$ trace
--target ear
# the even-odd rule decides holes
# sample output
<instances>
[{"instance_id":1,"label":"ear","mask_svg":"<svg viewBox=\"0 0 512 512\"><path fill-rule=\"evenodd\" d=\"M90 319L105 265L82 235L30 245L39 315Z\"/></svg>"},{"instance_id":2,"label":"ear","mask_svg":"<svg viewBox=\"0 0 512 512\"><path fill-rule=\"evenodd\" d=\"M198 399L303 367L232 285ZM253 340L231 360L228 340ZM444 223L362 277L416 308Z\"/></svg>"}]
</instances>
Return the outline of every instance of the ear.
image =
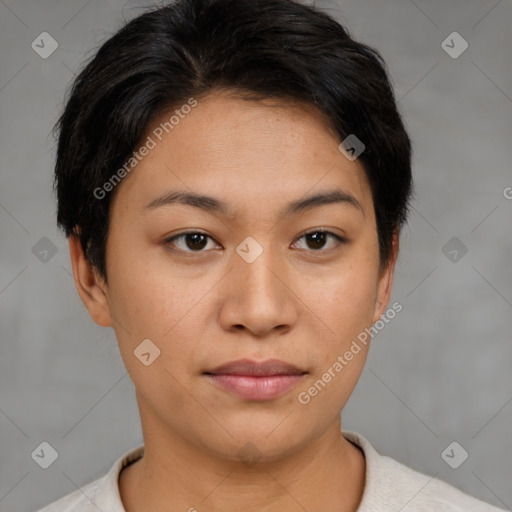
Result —
<instances>
[{"instance_id":1,"label":"ear","mask_svg":"<svg viewBox=\"0 0 512 512\"><path fill-rule=\"evenodd\" d=\"M392 239L392 248L390 257L386 267L382 269L380 273L375 303L374 315L372 323L375 323L386 310L391 294L394 273L395 265L398 256L399 248L399 231L394 231Z\"/></svg>"},{"instance_id":2,"label":"ear","mask_svg":"<svg viewBox=\"0 0 512 512\"><path fill-rule=\"evenodd\" d=\"M104 281L100 276L96 268L92 267L85 256L78 236L72 233L69 238L69 248L74 279L77 290L93 321L99 325L105 327L112 327L112 322L106 289L106 285Z\"/></svg>"}]
</instances>

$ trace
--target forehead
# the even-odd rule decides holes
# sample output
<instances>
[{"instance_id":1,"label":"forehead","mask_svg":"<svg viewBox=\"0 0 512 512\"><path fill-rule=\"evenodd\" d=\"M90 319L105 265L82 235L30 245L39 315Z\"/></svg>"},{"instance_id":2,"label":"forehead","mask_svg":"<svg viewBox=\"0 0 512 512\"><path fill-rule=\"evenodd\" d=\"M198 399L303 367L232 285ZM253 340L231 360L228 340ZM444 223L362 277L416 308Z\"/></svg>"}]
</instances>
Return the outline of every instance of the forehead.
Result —
<instances>
[{"instance_id":1,"label":"forehead","mask_svg":"<svg viewBox=\"0 0 512 512\"><path fill-rule=\"evenodd\" d=\"M357 197L361 204L372 200L364 168L358 160L350 161L338 149L339 139L321 114L311 106L294 101L270 99L255 101L234 97L225 91L217 91L199 99L194 107L182 109L178 106L157 116L147 127L142 143L150 138L154 146L124 181L121 196L130 195L130 201L145 202L168 189L176 188L228 198L242 208L247 201L268 200L277 206L288 196L295 199L320 188L338 187Z\"/></svg>"}]
</instances>

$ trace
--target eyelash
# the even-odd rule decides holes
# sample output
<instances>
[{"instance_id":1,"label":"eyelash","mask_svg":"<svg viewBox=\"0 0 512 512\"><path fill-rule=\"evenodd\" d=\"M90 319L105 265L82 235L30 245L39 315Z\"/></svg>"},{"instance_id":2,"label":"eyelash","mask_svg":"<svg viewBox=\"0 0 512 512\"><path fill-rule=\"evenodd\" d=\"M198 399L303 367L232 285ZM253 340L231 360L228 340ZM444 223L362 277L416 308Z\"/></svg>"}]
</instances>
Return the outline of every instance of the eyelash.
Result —
<instances>
[{"instance_id":1,"label":"eyelash","mask_svg":"<svg viewBox=\"0 0 512 512\"><path fill-rule=\"evenodd\" d=\"M300 236L297 240L299 240L309 235L316 234L320 233L328 235L336 240L336 247L331 248L331 250L338 247L342 244L347 242L346 239L330 231L321 229L316 229L307 232ZM167 239L164 241L164 245L173 244L175 240L186 237L186 235L196 234L203 235L211 240L215 240L212 237L203 232L195 230L181 232ZM205 250L201 250L197 251L178 249L174 248L170 248L170 250L178 252L182 252L192 254L200 254L206 252ZM315 253L328 252L330 249L322 249L305 249Z\"/></svg>"}]
</instances>

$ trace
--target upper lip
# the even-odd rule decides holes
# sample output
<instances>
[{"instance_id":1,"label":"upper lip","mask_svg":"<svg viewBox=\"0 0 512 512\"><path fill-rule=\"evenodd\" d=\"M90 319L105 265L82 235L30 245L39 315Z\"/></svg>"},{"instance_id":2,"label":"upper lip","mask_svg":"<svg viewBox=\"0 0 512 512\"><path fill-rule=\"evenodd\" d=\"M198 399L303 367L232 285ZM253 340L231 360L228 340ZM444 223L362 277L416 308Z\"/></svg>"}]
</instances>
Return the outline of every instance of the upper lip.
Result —
<instances>
[{"instance_id":1,"label":"upper lip","mask_svg":"<svg viewBox=\"0 0 512 512\"><path fill-rule=\"evenodd\" d=\"M267 376L274 375L301 375L307 373L307 372L289 363L276 359L270 359L260 362L247 359L242 359L223 364L211 370L204 372L207 374L220 374L243 375Z\"/></svg>"}]
</instances>

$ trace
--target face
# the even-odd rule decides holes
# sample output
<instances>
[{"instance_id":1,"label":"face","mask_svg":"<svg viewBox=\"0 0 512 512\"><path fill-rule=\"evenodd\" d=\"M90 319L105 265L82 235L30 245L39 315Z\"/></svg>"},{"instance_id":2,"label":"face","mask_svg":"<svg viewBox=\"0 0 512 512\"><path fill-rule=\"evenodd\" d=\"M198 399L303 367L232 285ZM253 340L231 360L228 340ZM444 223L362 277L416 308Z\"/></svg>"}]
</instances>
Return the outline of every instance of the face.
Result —
<instances>
[{"instance_id":1,"label":"face","mask_svg":"<svg viewBox=\"0 0 512 512\"><path fill-rule=\"evenodd\" d=\"M246 442L254 443L264 459L271 460L304 447L320 438L337 420L362 371L369 345L362 344L350 360L343 357L359 334L379 318L389 301L394 260L380 273L378 240L371 190L358 160L350 161L338 149L339 142L313 111L297 104L282 105L268 100L258 103L232 98L218 91L202 99L159 141L152 131L171 116L164 113L147 131L157 143L117 187L111 206L111 220L106 251L107 285L95 276L80 293L95 322L114 327L123 360L135 385L144 429L162 429L200 449L233 461ZM266 378L214 377L206 374L220 365L241 359L259 362L274 358L298 368L301 375ZM178 199L178 193L201 195L211 199ZM72 251L75 274L81 272L76 262L79 249L75 245Z\"/></svg>"}]
</instances>

